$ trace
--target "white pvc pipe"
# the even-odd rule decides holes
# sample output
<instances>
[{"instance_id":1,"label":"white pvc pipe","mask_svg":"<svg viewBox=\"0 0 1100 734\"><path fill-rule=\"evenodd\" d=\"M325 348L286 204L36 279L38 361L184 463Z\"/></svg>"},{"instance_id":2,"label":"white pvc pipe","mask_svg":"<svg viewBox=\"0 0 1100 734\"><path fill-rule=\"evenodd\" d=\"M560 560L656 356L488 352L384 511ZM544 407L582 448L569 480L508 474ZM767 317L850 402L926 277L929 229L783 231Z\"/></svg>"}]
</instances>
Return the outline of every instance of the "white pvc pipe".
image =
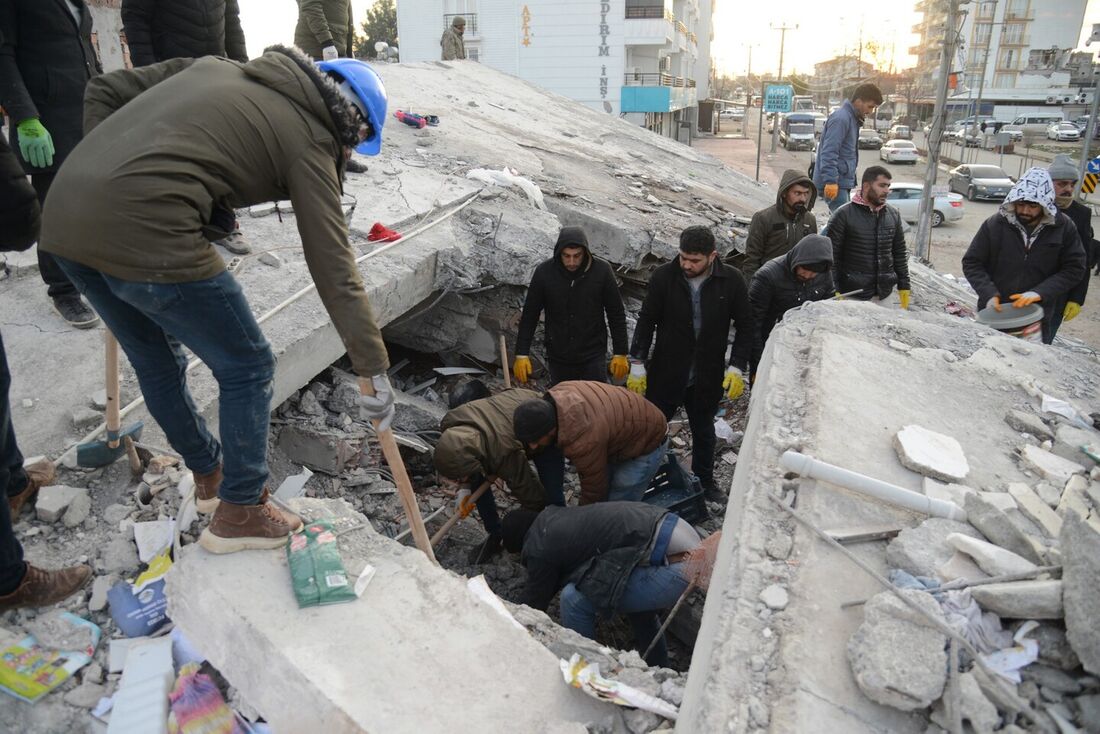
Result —
<instances>
[{"instance_id":1,"label":"white pvc pipe","mask_svg":"<svg viewBox=\"0 0 1100 734\"><path fill-rule=\"evenodd\" d=\"M929 497L917 492L821 461L796 451L785 451L779 463L783 469L811 478L828 482L852 491L870 496L890 504L931 516L966 522L967 516L966 511L954 503Z\"/></svg>"}]
</instances>

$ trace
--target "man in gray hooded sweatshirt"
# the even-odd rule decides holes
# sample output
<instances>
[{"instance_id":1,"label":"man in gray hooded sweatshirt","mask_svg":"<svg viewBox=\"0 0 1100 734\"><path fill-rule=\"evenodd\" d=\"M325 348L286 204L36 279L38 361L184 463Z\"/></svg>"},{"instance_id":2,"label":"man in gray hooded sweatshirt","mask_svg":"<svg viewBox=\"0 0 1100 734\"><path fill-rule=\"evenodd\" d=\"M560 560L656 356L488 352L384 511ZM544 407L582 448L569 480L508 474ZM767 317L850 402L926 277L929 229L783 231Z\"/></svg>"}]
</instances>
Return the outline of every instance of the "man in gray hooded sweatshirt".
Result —
<instances>
[{"instance_id":1,"label":"man in gray hooded sweatshirt","mask_svg":"<svg viewBox=\"0 0 1100 734\"><path fill-rule=\"evenodd\" d=\"M991 306L999 312L1010 300L1016 309L1039 302L1044 308L1042 338L1044 343L1050 344L1055 336L1052 319L1055 308L1064 305L1066 295L1085 275L1086 255L1074 223L1056 206L1054 184L1047 169L1035 167L1028 170L1012 189L998 211L982 224L962 259L963 273L978 295L978 309Z\"/></svg>"}]
</instances>

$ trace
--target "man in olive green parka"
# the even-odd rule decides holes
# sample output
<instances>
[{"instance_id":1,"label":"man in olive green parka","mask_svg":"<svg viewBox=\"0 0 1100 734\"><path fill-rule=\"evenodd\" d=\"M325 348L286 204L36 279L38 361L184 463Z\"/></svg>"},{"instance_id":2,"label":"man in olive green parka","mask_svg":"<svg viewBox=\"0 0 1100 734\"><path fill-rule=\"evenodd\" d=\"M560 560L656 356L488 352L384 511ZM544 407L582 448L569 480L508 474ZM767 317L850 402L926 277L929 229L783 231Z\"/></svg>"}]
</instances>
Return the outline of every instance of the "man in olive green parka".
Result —
<instances>
[{"instance_id":1,"label":"man in olive green parka","mask_svg":"<svg viewBox=\"0 0 1100 734\"><path fill-rule=\"evenodd\" d=\"M298 0L299 14L294 36L294 43L315 60L329 60L339 57L352 58L355 32L351 0Z\"/></svg>"}]
</instances>

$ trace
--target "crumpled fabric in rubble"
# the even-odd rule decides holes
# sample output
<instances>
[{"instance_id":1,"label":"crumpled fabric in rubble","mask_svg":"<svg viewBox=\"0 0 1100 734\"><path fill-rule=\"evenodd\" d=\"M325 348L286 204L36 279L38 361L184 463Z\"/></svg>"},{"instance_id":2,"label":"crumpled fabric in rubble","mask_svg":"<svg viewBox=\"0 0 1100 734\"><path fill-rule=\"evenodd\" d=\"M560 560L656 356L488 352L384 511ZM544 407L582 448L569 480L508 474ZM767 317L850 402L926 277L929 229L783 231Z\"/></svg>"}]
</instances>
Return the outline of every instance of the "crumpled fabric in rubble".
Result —
<instances>
[{"instance_id":1,"label":"crumpled fabric in rubble","mask_svg":"<svg viewBox=\"0 0 1100 734\"><path fill-rule=\"evenodd\" d=\"M970 588L943 592L937 596L948 625L974 646L980 653L984 654L1010 647L1013 643L1012 632L1003 629L998 615L992 612L983 612L979 605L971 597Z\"/></svg>"},{"instance_id":2,"label":"crumpled fabric in rubble","mask_svg":"<svg viewBox=\"0 0 1100 734\"><path fill-rule=\"evenodd\" d=\"M246 734L249 730L242 725L234 712L227 704L212 679L199 671L198 663L189 663L182 666L174 687L169 696L171 711L168 722L169 734Z\"/></svg>"}]
</instances>

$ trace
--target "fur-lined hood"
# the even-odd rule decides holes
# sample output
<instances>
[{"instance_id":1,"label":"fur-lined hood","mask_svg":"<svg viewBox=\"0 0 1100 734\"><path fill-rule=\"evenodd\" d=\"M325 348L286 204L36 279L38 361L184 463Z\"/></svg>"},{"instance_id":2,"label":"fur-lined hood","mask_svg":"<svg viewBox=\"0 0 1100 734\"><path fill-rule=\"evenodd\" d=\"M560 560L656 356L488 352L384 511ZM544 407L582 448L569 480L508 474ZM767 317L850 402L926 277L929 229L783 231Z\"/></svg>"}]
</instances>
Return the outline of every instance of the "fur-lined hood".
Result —
<instances>
[{"instance_id":1,"label":"fur-lined hood","mask_svg":"<svg viewBox=\"0 0 1100 734\"><path fill-rule=\"evenodd\" d=\"M313 112L317 117L332 133L342 147L354 147L359 143L357 119L352 106L341 94L335 81L320 71L309 57L298 48L279 45L274 45L266 48L262 56L243 65L243 69L248 76L288 97L304 108Z\"/></svg>"}]
</instances>

